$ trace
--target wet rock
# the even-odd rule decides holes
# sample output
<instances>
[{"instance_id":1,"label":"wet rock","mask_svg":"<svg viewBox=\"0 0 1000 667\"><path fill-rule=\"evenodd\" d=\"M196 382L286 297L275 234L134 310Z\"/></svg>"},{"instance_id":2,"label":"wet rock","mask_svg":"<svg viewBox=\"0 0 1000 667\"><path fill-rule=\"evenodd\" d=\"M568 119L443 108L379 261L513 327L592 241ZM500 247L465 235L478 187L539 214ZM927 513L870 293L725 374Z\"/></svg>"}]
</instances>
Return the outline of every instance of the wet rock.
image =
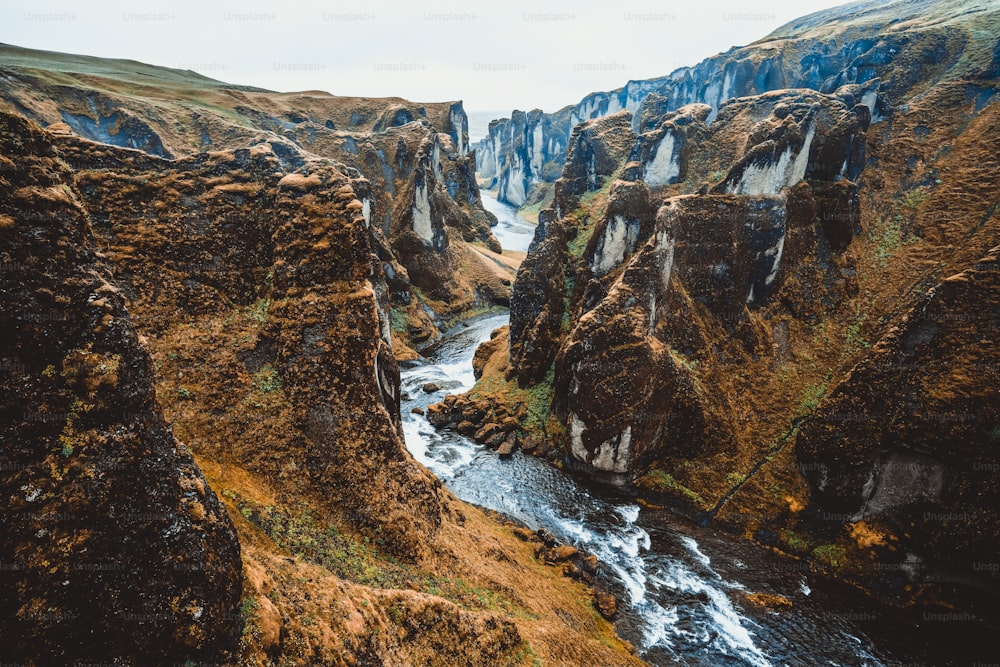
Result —
<instances>
[{"instance_id":1,"label":"wet rock","mask_svg":"<svg viewBox=\"0 0 1000 667\"><path fill-rule=\"evenodd\" d=\"M483 444L499 433L500 433L501 429L500 425L493 423L488 423L475 432L474 438L478 443Z\"/></svg>"},{"instance_id":2,"label":"wet rock","mask_svg":"<svg viewBox=\"0 0 1000 667\"><path fill-rule=\"evenodd\" d=\"M536 534L546 548L552 548L556 546L556 540L554 536L548 531L544 529L537 529Z\"/></svg>"},{"instance_id":3,"label":"wet rock","mask_svg":"<svg viewBox=\"0 0 1000 667\"><path fill-rule=\"evenodd\" d=\"M500 427L503 431L508 433L520 427L520 423L519 420L513 417L506 417L501 420Z\"/></svg>"},{"instance_id":4,"label":"wet rock","mask_svg":"<svg viewBox=\"0 0 1000 667\"><path fill-rule=\"evenodd\" d=\"M411 414L423 415L425 414L425 410L418 406L417 407L413 407L411 410Z\"/></svg>"},{"instance_id":5,"label":"wet rock","mask_svg":"<svg viewBox=\"0 0 1000 667\"><path fill-rule=\"evenodd\" d=\"M462 421L457 425L456 430L461 434L468 437L473 437L477 429L477 425L470 421Z\"/></svg>"},{"instance_id":6,"label":"wet rock","mask_svg":"<svg viewBox=\"0 0 1000 667\"><path fill-rule=\"evenodd\" d=\"M441 390L440 386L434 382L429 382L422 385L422 390L426 393L433 393L437 392Z\"/></svg>"},{"instance_id":7,"label":"wet rock","mask_svg":"<svg viewBox=\"0 0 1000 667\"><path fill-rule=\"evenodd\" d=\"M502 457L510 457L515 450L517 445L516 436L514 433L508 433L503 441L498 448L498 454Z\"/></svg>"},{"instance_id":8,"label":"wet rock","mask_svg":"<svg viewBox=\"0 0 1000 667\"><path fill-rule=\"evenodd\" d=\"M787 597L778 594L758 592L746 593L743 597L750 603L763 608L771 610L783 610L792 608L793 604Z\"/></svg>"},{"instance_id":9,"label":"wet rock","mask_svg":"<svg viewBox=\"0 0 1000 667\"><path fill-rule=\"evenodd\" d=\"M504 328L500 328L492 332L490 340L484 342L477 347L472 362L474 375L476 379L481 378L485 367L493 355L507 347L507 337L500 335Z\"/></svg>"},{"instance_id":10,"label":"wet rock","mask_svg":"<svg viewBox=\"0 0 1000 667\"><path fill-rule=\"evenodd\" d=\"M575 557L579 554L579 550L570 545L562 545L552 549L549 553L549 559L555 562L565 562Z\"/></svg>"},{"instance_id":11,"label":"wet rock","mask_svg":"<svg viewBox=\"0 0 1000 667\"><path fill-rule=\"evenodd\" d=\"M536 532L524 527L517 526L513 529L513 533L519 539L526 542L536 542L540 540Z\"/></svg>"},{"instance_id":12,"label":"wet rock","mask_svg":"<svg viewBox=\"0 0 1000 667\"><path fill-rule=\"evenodd\" d=\"M484 444L491 449L497 450L501 448L506 442L506 435L502 432L497 432L488 439Z\"/></svg>"}]
</instances>

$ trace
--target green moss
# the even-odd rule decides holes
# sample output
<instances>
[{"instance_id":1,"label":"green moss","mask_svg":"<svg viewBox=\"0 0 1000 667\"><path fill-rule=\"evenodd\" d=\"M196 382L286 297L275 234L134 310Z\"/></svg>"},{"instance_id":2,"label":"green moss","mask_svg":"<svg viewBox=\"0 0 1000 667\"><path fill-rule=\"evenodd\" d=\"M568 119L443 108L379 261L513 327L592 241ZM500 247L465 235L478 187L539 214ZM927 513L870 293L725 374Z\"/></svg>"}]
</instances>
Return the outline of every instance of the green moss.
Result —
<instances>
[{"instance_id":1,"label":"green moss","mask_svg":"<svg viewBox=\"0 0 1000 667\"><path fill-rule=\"evenodd\" d=\"M638 484L654 490L661 493L671 492L680 494L699 506L706 506L704 499L698 493L678 482L673 476L666 472L658 469L651 470L638 480Z\"/></svg>"},{"instance_id":2,"label":"green moss","mask_svg":"<svg viewBox=\"0 0 1000 667\"><path fill-rule=\"evenodd\" d=\"M831 544L817 546L812 552L813 556L835 568L840 566L846 556L846 552L843 546Z\"/></svg>"},{"instance_id":3,"label":"green moss","mask_svg":"<svg viewBox=\"0 0 1000 667\"><path fill-rule=\"evenodd\" d=\"M243 634L244 636L250 632L257 617L257 613L259 606L255 599L249 596L245 596L242 600L240 606L240 613L243 624Z\"/></svg>"},{"instance_id":4,"label":"green moss","mask_svg":"<svg viewBox=\"0 0 1000 667\"><path fill-rule=\"evenodd\" d=\"M573 264L581 258L594 232L594 225L589 225L579 230L576 236L568 245L568 252L570 258Z\"/></svg>"},{"instance_id":5,"label":"green moss","mask_svg":"<svg viewBox=\"0 0 1000 667\"><path fill-rule=\"evenodd\" d=\"M409 577L404 569L379 554L376 549L363 540L343 533L334 526L323 526L316 522L307 506L301 505L296 513L269 506L262 506L246 499L238 503L239 512L270 537L277 545L302 560L322 566L339 577L365 585L386 588L404 588Z\"/></svg>"},{"instance_id":6,"label":"green moss","mask_svg":"<svg viewBox=\"0 0 1000 667\"><path fill-rule=\"evenodd\" d=\"M801 553L810 551L810 545L807 540L793 531L788 529L782 530L782 536L785 543L791 551Z\"/></svg>"},{"instance_id":7,"label":"green moss","mask_svg":"<svg viewBox=\"0 0 1000 667\"><path fill-rule=\"evenodd\" d=\"M267 322L268 313L271 303L271 299L259 298L255 303L248 308L248 313L251 319L258 324L262 325Z\"/></svg>"},{"instance_id":8,"label":"green moss","mask_svg":"<svg viewBox=\"0 0 1000 667\"><path fill-rule=\"evenodd\" d=\"M918 208L925 202L929 195L929 190L925 187L917 187L905 192L898 202L902 207L914 210Z\"/></svg>"},{"instance_id":9,"label":"green moss","mask_svg":"<svg viewBox=\"0 0 1000 667\"><path fill-rule=\"evenodd\" d=\"M509 404L522 403L525 407L527 414L521 424L522 429L529 434L551 440L554 419L551 412L553 394L554 368L550 368L541 382L531 387L522 388L517 380L507 380L503 375L492 375L480 379L469 393L470 398L491 400L500 399Z\"/></svg>"},{"instance_id":10,"label":"green moss","mask_svg":"<svg viewBox=\"0 0 1000 667\"><path fill-rule=\"evenodd\" d=\"M399 307L393 307L390 312L391 329L393 333L400 334L407 332L408 322L408 318L405 312L403 312Z\"/></svg>"},{"instance_id":11,"label":"green moss","mask_svg":"<svg viewBox=\"0 0 1000 667\"><path fill-rule=\"evenodd\" d=\"M254 375L254 384L257 390L264 394L269 394L281 391L282 387L282 382L276 370L269 365L265 365L263 369Z\"/></svg>"},{"instance_id":12,"label":"green moss","mask_svg":"<svg viewBox=\"0 0 1000 667\"><path fill-rule=\"evenodd\" d=\"M798 416L803 416L812 413L819 405L827 390L827 386L824 382L823 384L816 384L807 386L802 395L797 413Z\"/></svg>"}]
</instances>

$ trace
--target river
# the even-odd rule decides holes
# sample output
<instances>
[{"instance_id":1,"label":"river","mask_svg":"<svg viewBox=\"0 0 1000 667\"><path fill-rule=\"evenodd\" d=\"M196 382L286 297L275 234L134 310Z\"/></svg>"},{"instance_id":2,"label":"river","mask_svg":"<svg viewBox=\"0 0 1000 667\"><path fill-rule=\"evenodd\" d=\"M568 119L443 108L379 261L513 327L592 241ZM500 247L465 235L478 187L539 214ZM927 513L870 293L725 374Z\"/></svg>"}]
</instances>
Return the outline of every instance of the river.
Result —
<instances>
[{"instance_id":1,"label":"river","mask_svg":"<svg viewBox=\"0 0 1000 667\"><path fill-rule=\"evenodd\" d=\"M482 189L481 196L484 209L494 214L498 220L498 224L493 227L493 232L505 250L525 252L532 239L535 229L535 225L518 215L517 208L498 201L491 192Z\"/></svg>"},{"instance_id":2,"label":"river","mask_svg":"<svg viewBox=\"0 0 1000 667\"><path fill-rule=\"evenodd\" d=\"M474 385L471 361L476 346L509 320L506 313L481 317L449 331L424 353L426 361L407 364L402 371L403 426L408 449L462 500L508 515L534 529L545 528L558 539L599 556L602 575L619 598L618 632L635 645L644 659L652 665L747 666L950 664L928 656L937 643L903 618L846 587L811 573L804 563L780 557L739 537L688 523L666 511L643 509L632 500L602 488L589 486L536 458L517 453L506 459L456 433L436 430L421 415L410 410L441 400L445 393L461 393ZM525 249L530 238L530 226L517 218L516 212L483 192L484 205L501 219L494 231L508 249ZM756 592L782 595L793 603L791 609L768 610L746 601L746 594ZM442 390L429 395L421 390L428 381L437 383Z\"/></svg>"}]
</instances>

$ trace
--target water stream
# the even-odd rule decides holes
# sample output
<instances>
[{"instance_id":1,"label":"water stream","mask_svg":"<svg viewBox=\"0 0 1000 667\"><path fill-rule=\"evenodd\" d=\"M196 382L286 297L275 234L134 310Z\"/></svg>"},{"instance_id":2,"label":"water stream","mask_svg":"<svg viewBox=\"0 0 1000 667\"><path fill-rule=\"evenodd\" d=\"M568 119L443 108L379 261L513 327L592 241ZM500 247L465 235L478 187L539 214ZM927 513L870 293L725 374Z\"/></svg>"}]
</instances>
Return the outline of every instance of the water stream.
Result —
<instances>
[{"instance_id":1,"label":"water stream","mask_svg":"<svg viewBox=\"0 0 1000 667\"><path fill-rule=\"evenodd\" d=\"M494 214L498 219L498 224L493 229L494 234L500 242L502 247L506 250L518 251L522 252L526 251L532 239L536 227L528 221L518 215L517 208L498 201L493 194L483 189L481 195L484 209Z\"/></svg>"},{"instance_id":2,"label":"water stream","mask_svg":"<svg viewBox=\"0 0 1000 667\"><path fill-rule=\"evenodd\" d=\"M899 646L899 622L845 587L813 575L804 564L780 557L743 539L686 523L668 512L643 509L630 499L601 488L590 487L545 462L518 452L508 460L454 432L437 431L413 409L441 400L445 393L462 393L474 384L471 362L475 347L509 319L505 313L482 317L452 330L425 352L426 361L408 365L402 372L404 431L408 449L462 500L506 514L532 528L545 528L561 541L598 555L602 574L619 599L618 632L638 648L643 658L653 665L755 666L784 665L900 665L905 659L897 652L889 654L879 636L894 636L893 647ZM494 199L486 207L498 213L497 237L519 249L528 245L526 226ZM791 609L769 610L747 601L746 594L754 592L780 594L792 602ZM434 381L442 390L428 395L421 388ZM493 198L484 193L484 204Z\"/></svg>"}]
</instances>

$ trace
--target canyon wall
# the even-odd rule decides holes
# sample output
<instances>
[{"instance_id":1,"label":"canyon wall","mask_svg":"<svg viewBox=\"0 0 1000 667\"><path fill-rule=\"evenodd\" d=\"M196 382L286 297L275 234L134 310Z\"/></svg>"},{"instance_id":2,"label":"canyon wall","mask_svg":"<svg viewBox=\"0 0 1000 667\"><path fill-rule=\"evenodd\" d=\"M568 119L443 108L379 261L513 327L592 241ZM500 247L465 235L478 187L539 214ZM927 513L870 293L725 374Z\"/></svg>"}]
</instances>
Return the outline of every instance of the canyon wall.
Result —
<instances>
[{"instance_id":1,"label":"canyon wall","mask_svg":"<svg viewBox=\"0 0 1000 667\"><path fill-rule=\"evenodd\" d=\"M502 376L509 396L527 396L534 419L519 432L521 443L588 477L633 488L707 521L715 520L900 600L950 600L995 589L988 575L974 568L997 543L997 535L980 527L994 524L998 396L995 392L993 250L1000 241L991 186L1000 180L996 159L998 13L992 4L971 2L861 3L808 16L753 44L667 77L639 103L624 92L589 98L585 113L599 116L573 127L562 171L512 291L508 355L495 350L485 367ZM517 409L488 376L470 394L486 416ZM449 424L447 404L437 422Z\"/></svg>"},{"instance_id":2,"label":"canyon wall","mask_svg":"<svg viewBox=\"0 0 1000 667\"><path fill-rule=\"evenodd\" d=\"M848 9L836 8L812 14L785 25L761 40L717 54L691 67L682 67L663 77L630 81L616 90L590 93L569 110L567 122L565 109L552 115L535 113L534 127L546 127L546 148L560 146L560 137L550 132L561 127L566 138L577 123L626 110L632 114L635 131L648 131L664 114L690 104L707 104L710 108L708 122L712 122L726 100L783 89L804 88L830 93L847 84L865 85L861 101L877 119L887 107L903 101L919 84L946 72L957 63L954 40L968 40L970 35L929 23L920 27L927 30L916 42L904 31L891 29L901 16L922 17L941 12L957 15L986 10L987 3L954 3L947 7L923 0L897 7L878 2L860 3ZM519 127L519 111L510 118L494 121L489 135L476 145L479 172L491 180L487 187L499 186L498 199L519 207L527 201L522 195L538 185L554 182L559 174L524 168L532 161L531 140L508 140L511 130ZM566 153L544 152L545 161L560 166ZM504 183L516 183L516 187L503 188Z\"/></svg>"},{"instance_id":3,"label":"canyon wall","mask_svg":"<svg viewBox=\"0 0 1000 667\"><path fill-rule=\"evenodd\" d=\"M451 135L421 120L393 126L400 117L394 101L366 101L384 106L369 132L325 135L332 160L275 131L219 122L211 150L192 151L163 134L161 152L139 141L94 141L58 119L44 130L20 115L0 111L0 220L4 335L0 366L4 409L0 486L5 496L0 547L1 661L53 666L79 661L129 665L158 664L522 664L535 659L557 664L638 665L634 652L594 608L592 591L535 556L535 546L475 508L458 501L406 451L401 431L398 355L407 340L433 335L435 320L506 300L504 277L491 269L489 220L482 213L469 156ZM12 84L24 66L2 63L4 100L23 111L33 103L52 111L87 85L48 88L45 82L79 68L104 72L94 89L143 73L147 66L47 54L60 68L32 68L32 84ZM165 85L144 92L160 99L154 112L140 98L117 97L115 109L175 127L189 116L188 97ZM255 105L288 108L282 95L257 93ZM211 83L208 97L246 92ZM149 67L161 82L188 75Z\"/></svg>"},{"instance_id":4,"label":"canyon wall","mask_svg":"<svg viewBox=\"0 0 1000 667\"><path fill-rule=\"evenodd\" d=\"M165 158L252 146L270 146L283 169L294 170L313 157L332 159L358 171L370 185L359 194L365 218L376 230L375 250L389 279L390 299L397 311L395 331L403 357L414 355L409 349L436 336L443 323L466 311L508 303L511 274L488 256L502 250L491 230L497 219L483 209L475 176L475 157L469 152L468 121L461 102L418 104L404 100L339 97L319 92L278 94L260 89L230 85L195 74L126 61L111 61L3 46L0 50L0 104L52 130Z\"/></svg>"}]
</instances>

